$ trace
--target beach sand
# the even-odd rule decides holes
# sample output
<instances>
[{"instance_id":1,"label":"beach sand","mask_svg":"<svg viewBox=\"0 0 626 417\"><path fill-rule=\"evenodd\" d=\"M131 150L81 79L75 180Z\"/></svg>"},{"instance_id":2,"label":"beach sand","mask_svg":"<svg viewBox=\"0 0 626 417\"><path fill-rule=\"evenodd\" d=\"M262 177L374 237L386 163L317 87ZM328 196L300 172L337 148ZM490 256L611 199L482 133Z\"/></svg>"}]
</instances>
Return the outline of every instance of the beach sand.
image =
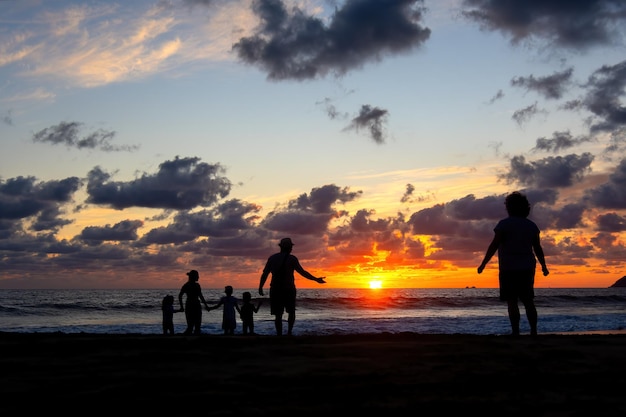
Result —
<instances>
[{"instance_id":1,"label":"beach sand","mask_svg":"<svg viewBox=\"0 0 626 417\"><path fill-rule=\"evenodd\" d=\"M625 416L626 412L624 390L626 379L626 334L546 334L536 338L487 335L435 335L408 333L396 334L279 337L202 335L198 336L50 334L0 333L0 389L3 397L0 408L4 412L42 411L72 415L119 413L164 416L192 415L317 416L368 414L389 416L398 412L429 416L456 413L480 415L525 416Z\"/></svg>"}]
</instances>

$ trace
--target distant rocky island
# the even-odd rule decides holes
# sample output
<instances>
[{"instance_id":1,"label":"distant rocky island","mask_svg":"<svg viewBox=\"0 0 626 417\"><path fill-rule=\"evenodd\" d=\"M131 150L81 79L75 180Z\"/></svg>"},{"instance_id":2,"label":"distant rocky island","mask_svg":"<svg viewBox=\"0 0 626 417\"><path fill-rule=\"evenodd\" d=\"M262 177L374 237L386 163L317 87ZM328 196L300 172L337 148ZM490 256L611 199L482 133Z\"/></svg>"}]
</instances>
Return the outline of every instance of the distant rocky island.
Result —
<instances>
[{"instance_id":1,"label":"distant rocky island","mask_svg":"<svg viewBox=\"0 0 626 417\"><path fill-rule=\"evenodd\" d=\"M626 287L626 276L623 277L619 279L613 284L609 287Z\"/></svg>"}]
</instances>

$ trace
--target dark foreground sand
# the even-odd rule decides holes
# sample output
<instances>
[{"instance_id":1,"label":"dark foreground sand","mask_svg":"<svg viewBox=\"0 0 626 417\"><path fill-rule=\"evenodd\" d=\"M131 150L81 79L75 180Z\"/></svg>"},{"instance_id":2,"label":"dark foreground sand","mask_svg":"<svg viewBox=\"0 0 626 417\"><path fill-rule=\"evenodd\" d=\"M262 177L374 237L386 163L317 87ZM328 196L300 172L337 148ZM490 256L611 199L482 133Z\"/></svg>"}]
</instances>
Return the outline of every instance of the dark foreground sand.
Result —
<instances>
[{"instance_id":1,"label":"dark foreground sand","mask_svg":"<svg viewBox=\"0 0 626 417\"><path fill-rule=\"evenodd\" d=\"M206 335L196 337L149 335L26 334L0 333L0 411L32 415L37 412L71 415L133 415L174 416L267 415L320 416L351 415L399 416L398 412L412 416L485 415L518 416L626 416L626 334L542 335L534 339L526 336L516 339L506 336L387 334L333 336L255 337Z\"/></svg>"}]
</instances>

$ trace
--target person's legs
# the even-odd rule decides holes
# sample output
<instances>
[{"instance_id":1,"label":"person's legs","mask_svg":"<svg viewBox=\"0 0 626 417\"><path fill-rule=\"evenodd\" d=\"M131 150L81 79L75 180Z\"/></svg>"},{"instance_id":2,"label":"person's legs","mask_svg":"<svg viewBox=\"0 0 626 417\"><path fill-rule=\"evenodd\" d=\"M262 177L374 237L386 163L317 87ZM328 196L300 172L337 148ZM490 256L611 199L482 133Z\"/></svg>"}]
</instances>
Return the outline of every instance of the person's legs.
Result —
<instances>
[{"instance_id":1,"label":"person's legs","mask_svg":"<svg viewBox=\"0 0 626 417\"><path fill-rule=\"evenodd\" d=\"M282 314L275 314L275 324L276 334L279 336L283 335L282 334Z\"/></svg>"},{"instance_id":2,"label":"person's legs","mask_svg":"<svg viewBox=\"0 0 626 417\"><path fill-rule=\"evenodd\" d=\"M534 300L534 283L535 269L526 272L524 279L520 280L521 284L521 287L519 291L520 296L519 297L525 308L526 316L529 323L531 337L537 335L537 326L538 316Z\"/></svg>"},{"instance_id":3,"label":"person's legs","mask_svg":"<svg viewBox=\"0 0 626 417\"><path fill-rule=\"evenodd\" d=\"M187 307L185 310L185 315L187 327L185 331L184 332L185 335L189 335L192 333L193 329L193 321L191 311L187 310L189 309Z\"/></svg>"},{"instance_id":4,"label":"person's legs","mask_svg":"<svg viewBox=\"0 0 626 417\"><path fill-rule=\"evenodd\" d=\"M537 328L538 316L537 312L536 307L533 300L527 300L523 302L525 309L530 328L530 332L531 336L537 336Z\"/></svg>"},{"instance_id":5,"label":"person's legs","mask_svg":"<svg viewBox=\"0 0 626 417\"><path fill-rule=\"evenodd\" d=\"M289 288L286 292L285 297L285 310L288 315L287 322L288 320L288 330L287 335L291 336L293 329L296 317L296 310L295 306L296 300L296 290L294 286L293 288Z\"/></svg>"},{"instance_id":6,"label":"person's legs","mask_svg":"<svg viewBox=\"0 0 626 417\"><path fill-rule=\"evenodd\" d=\"M287 333L290 337L292 334L292 332L295 321L295 311L288 313L288 331Z\"/></svg>"},{"instance_id":7,"label":"person's legs","mask_svg":"<svg viewBox=\"0 0 626 417\"><path fill-rule=\"evenodd\" d=\"M516 336L520 334L519 326L520 320L520 313L517 300L507 300L508 309L508 313L511 326L512 330L512 335Z\"/></svg>"},{"instance_id":8,"label":"person's legs","mask_svg":"<svg viewBox=\"0 0 626 417\"><path fill-rule=\"evenodd\" d=\"M197 310L199 311L196 311L194 319L194 334L197 335L201 334L201 327L202 313L200 309Z\"/></svg>"}]
</instances>

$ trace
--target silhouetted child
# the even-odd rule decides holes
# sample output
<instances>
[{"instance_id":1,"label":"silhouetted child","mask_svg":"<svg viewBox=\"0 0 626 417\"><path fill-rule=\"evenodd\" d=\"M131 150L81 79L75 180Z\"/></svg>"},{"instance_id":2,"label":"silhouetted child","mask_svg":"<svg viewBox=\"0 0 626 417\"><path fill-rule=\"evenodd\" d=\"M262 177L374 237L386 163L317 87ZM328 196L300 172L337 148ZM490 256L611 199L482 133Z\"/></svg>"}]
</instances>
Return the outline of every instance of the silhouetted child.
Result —
<instances>
[{"instance_id":1,"label":"silhouetted child","mask_svg":"<svg viewBox=\"0 0 626 417\"><path fill-rule=\"evenodd\" d=\"M477 271L480 275L495 253L498 253L500 299L507 302L508 312L513 336L520 336L520 313L518 301L523 303L530 328L531 335L536 337L538 319L536 307L534 301L534 286L536 265L539 261L544 277L549 274L543 249L540 240L540 228L528 218L531 208L530 204L526 196L519 192L515 191L505 197L505 206L508 216L497 223L494 229L494 236Z\"/></svg>"},{"instance_id":2,"label":"silhouetted child","mask_svg":"<svg viewBox=\"0 0 626 417\"><path fill-rule=\"evenodd\" d=\"M224 331L224 335L234 335L236 324L236 312L241 314L237 298L233 296L233 286L225 286L225 293L226 295L221 298L217 305L211 307L207 307L207 311L211 311L212 309L216 309L223 305L223 311L222 328Z\"/></svg>"},{"instance_id":3,"label":"silhouetted child","mask_svg":"<svg viewBox=\"0 0 626 417\"><path fill-rule=\"evenodd\" d=\"M262 300L255 306L251 301L251 293L247 291L243 293L242 300L242 305L240 309L240 317L242 321L242 327L244 335L254 335L254 324L253 315L258 312L261 305L262 305Z\"/></svg>"},{"instance_id":4,"label":"silhouetted child","mask_svg":"<svg viewBox=\"0 0 626 417\"><path fill-rule=\"evenodd\" d=\"M163 334L168 334L172 335L175 334L174 329L173 317L175 312L179 312L183 310L178 310L174 309L174 297L171 295L166 295L162 301L162 307L163 321L162 325L163 329Z\"/></svg>"}]
</instances>

